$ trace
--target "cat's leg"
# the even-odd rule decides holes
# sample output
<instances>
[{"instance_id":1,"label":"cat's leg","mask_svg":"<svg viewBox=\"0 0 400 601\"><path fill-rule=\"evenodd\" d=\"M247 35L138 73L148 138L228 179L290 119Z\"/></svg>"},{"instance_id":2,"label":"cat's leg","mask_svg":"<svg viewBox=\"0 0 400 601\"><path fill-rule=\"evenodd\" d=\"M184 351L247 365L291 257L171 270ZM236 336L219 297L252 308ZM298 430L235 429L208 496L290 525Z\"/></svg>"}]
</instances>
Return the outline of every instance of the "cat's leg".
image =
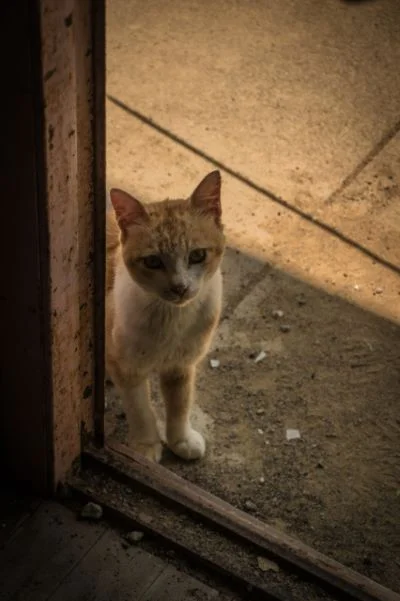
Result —
<instances>
[{"instance_id":1,"label":"cat's leg","mask_svg":"<svg viewBox=\"0 0 400 601\"><path fill-rule=\"evenodd\" d=\"M150 403L149 381L146 379L139 382L119 377L112 379L122 399L124 408L127 418L129 429L130 446L136 451L149 459L157 462L160 461L162 453L162 444L153 409Z\"/></svg>"},{"instance_id":2,"label":"cat's leg","mask_svg":"<svg viewBox=\"0 0 400 601\"><path fill-rule=\"evenodd\" d=\"M190 424L190 413L193 400L193 395L195 379L195 366L191 366L174 369L160 374L160 380L162 393L166 404L166 412L167 420L166 429L168 445L173 452L186 460L197 459L203 456L205 452L205 441L201 434L192 428Z\"/></svg>"}]
</instances>

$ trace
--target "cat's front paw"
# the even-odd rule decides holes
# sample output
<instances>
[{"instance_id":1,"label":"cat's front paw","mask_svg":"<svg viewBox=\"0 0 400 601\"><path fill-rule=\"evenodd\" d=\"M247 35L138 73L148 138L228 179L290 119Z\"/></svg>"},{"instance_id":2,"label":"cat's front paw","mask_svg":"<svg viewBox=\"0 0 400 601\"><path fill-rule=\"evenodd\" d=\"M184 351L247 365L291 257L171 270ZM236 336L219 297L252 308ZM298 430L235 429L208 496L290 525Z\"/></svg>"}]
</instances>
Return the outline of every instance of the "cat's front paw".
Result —
<instances>
[{"instance_id":1,"label":"cat's front paw","mask_svg":"<svg viewBox=\"0 0 400 601\"><path fill-rule=\"evenodd\" d=\"M169 447L175 454L184 459L189 460L193 460L201 458L204 456L206 447L204 438L197 430L190 429L185 437L173 442L174 443L169 442Z\"/></svg>"},{"instance_id":2,"label":"cat's front paw","mask_svg":"<svg viewBox=\"0 0 400 601\"><path fill-rule=\"evenodd\" d=\"M132 446L133 450L138 453L150 460L155 462L159 462L161 460L162 452L163 447L161 441L160 442L150 443L145 443L135 442Z\"/></svg>"}]
</instances>

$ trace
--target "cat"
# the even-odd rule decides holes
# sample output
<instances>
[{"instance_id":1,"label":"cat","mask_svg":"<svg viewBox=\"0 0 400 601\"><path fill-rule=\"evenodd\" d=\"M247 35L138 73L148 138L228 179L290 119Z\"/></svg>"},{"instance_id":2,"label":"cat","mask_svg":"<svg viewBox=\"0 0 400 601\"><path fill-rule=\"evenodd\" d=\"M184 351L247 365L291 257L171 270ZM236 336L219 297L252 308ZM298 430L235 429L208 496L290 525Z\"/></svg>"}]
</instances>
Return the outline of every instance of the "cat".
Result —
<instances>
[{"instance_id":1,"label":"cat","mask_svg":"<svg viewBox=\"0 0 400 601\"><path fill-rule=\"evenodd\" d=\"M166 406L166 441L169 448L179 457L189 460L201 458L205 452L205 442L203 436L191 427L190 416L194 393L197 363L205 356L220 317L222 298L222 278L220 266L225 247L224 229L221 220L221 179L219 171L213 171L203 179L187 200L166 200L146 205L120 189L111 189L110 196L113 209L107 215L106 318L106 371L121 397L128 422L130 443L133 449L152 460L160 461L163 447L150 400L149 376L156 371L159 375L162 395Z\"/></svg>"}]
</instances>

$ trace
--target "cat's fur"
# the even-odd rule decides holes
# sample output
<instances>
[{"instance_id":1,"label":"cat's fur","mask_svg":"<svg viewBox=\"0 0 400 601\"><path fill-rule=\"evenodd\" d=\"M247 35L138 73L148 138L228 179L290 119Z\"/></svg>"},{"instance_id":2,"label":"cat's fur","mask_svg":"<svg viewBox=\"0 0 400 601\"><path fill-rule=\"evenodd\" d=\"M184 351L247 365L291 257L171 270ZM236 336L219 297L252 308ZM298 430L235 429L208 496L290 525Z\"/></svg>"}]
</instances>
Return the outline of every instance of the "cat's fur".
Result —
<instances>
[{"instance_id":1,"label":"cat's fur","mask_svg":"<svg viewBox=\"0 0 400 601\"><path fill-rule=\"evenodd\" d=\"M159 372L162 393L166 406L166 433L168 446L178 455L186 459L195 459L203 456L205 449L204 438L190 426L190 414L193 397L197 364L207 351L211 338L220 316L222 293L222 280L220 268L225 242L221 220L220 187L220 173L216 170L204 178L188 200L170 200L144 205L124 191L113 189L110 194L114 210L107 215L106 370L122 398L129 425L131 446L139 452L156 461L161 458L162 446L149 396L149 377L152 372ZM197 249L206 249L206 259L201 263L204 252Z\"/></svg>"}]
</instances>

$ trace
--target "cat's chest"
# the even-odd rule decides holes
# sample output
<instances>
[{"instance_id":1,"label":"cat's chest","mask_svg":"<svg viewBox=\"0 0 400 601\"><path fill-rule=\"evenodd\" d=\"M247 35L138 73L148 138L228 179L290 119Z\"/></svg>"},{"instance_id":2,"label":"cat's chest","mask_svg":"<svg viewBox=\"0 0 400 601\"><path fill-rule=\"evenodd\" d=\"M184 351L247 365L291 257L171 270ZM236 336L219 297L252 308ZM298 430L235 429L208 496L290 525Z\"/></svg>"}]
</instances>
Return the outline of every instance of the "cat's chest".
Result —
<instances>
[{"instance_id":1,"label":"cat's chest","mask_svg":"<svg viewBox=\"0 0 400 601\"><path fill-rule=\"evenodd\" d=\"M212 330L218 318L219 308L211 297L201 302L196 303L180 310L163 310L157 307L143 314L140 321L135 320L128 329L129 346L132 359L140 368L159 369L160 366L166 366L196 362L205 352Z\"/></svg>"}]
</instances>

